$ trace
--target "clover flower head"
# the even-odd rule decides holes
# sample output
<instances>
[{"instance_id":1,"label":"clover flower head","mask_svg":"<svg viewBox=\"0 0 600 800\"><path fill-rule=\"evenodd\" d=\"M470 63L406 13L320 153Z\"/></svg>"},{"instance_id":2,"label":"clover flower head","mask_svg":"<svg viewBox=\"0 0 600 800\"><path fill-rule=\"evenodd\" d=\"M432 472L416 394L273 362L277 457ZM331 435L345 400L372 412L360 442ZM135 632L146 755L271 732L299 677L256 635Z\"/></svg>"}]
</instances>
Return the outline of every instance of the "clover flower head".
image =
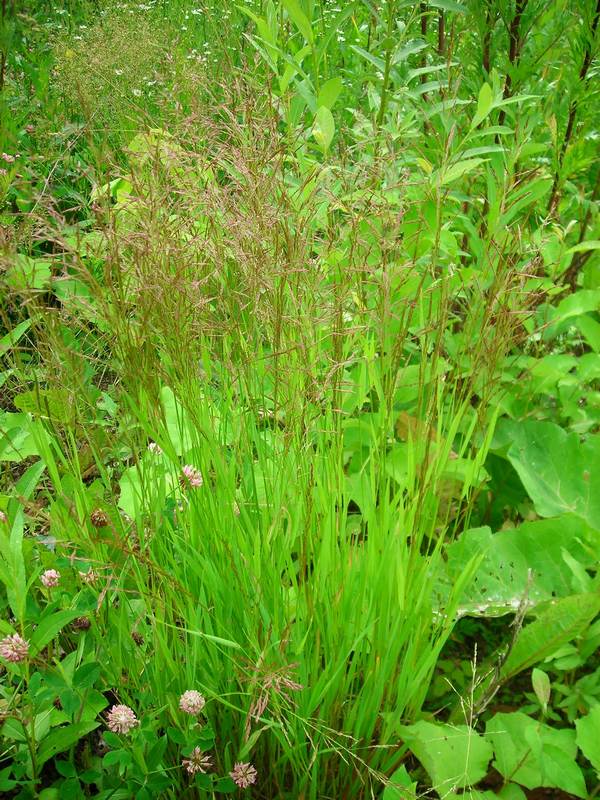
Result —
<instances>
[{"instance_id":1,"label":"clover flower head","mask_svg":"<svg viewBox=\"0 0 600 800\"><path fill-rule=\"evenodd\" d=\"M61 576L59 571L52 569L44 571L40 577L40 581L46 588L50 588L58 586L60 581Z\"/></svg>"},{"instance_id":2,"label":"clover flower head","mask_svg":"<svg viewBox=\"0 0 600 800\"><path fill-rule=\"evenodd\" d=\"M257 778L257 770L249 763L236 762L234 768L229 774L236 785L240 788L246 788L255 783Z\"/></svg>"},{"instance_id":3,"label":"clover flower head","mask_svg":"<svg viewBox=\"0 0 600 800\"><path fill-rule=\"evenodd\" d=\"M133 710L129 706L118 704L112 706L107 715L107 726L109 730L115 733L126 734L130 732L139 722Z\"/></svg>"},{"instance_id":4,"label":"clover flower head","mask_svg":"<svg viewBox=\"0 0 600 800\"><path fill-rule=\"evenodd\" d=\"M184 486L187 485L196 488L203 486L203 477L201 471L192 465L185 465L182 470L182 482Z\"/></svg>"},{"instance_id":5,"label":"clover flower head","mask_svg":"<svg viewBox=\"0 0 600 800\"><path fill-rule=\"evenodd\" d=\"M151 453L155 455L159 455L163 452L161 448L156 442L152 441L147 445L147 450Z\"/></svg>"},{"instance_id":6,"label":"clover flower head","mask_svg":"<svg viewBox=\"0 0 600 800\"><path fill-rule=\"evenodd\" d=\"M23 661L27 658L29 651L29 642L24 639L18 634L15 633L4 638L0 642L0 657L11 663L18 663Z\"/></svg>"},{"instance_id":7,"label":"clover flower head","mask_svg":"<svg viewBox=\"0 0 600 800\"><path fill-rule=\"evenodd\" d=\"M189 758L182 761L182 765L190 775L194 775L198 773L205 773L212 765L212 760L210 756L205 754L199 747L195 747L191 753Z\"/></svg>"},{"instance_id":8,"label":"clover flower head","mask_svg":"<svg viewBox=\"0 0 600 800\"><path fill-rule=\"evenodd\" d=\"M190 715L196 715L200 714L206 704L206 700L201 693L195 690L187 690L180 696L179 706L181 710Z\"/></svg>"}]
</instances>

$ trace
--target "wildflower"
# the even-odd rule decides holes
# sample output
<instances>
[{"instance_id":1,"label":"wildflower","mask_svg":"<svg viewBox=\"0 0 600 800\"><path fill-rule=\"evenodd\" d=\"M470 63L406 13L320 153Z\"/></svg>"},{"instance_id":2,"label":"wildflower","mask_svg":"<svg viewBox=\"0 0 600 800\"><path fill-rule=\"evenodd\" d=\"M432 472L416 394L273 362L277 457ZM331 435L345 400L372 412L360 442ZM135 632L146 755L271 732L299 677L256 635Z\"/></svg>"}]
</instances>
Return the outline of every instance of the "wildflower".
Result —
<instances>
[{"instance_id":1,"label":"wildflower","mask_svg":"<svg viewBox=\"0 0 600 800\"><path fill-rule=\"evenodd\" d=\"M8 522L8 518L6 514L2 511L0 509L0 523L6 523Z\"/></svg>"},{"instance_id":2,"label":"wildflower","mask_svg":"<svg viewBox=\"0 0 600 800\"><path fill-rule=\"evenodd\" d=\"M147 447L148 451L152 453L152 454L159 455L163 452L159 445L155 442L153 441L149 443Z\"/></svg>"},{"instance_id":3,"label":"wildflower","mask_svg":"<svg viewBox=\"0 0 600 800\"><path fill-rule=\"evenodd\" d=\"M104 510L100 509L95 509L90 516L90 521L93 526L97 528L100 528L108 526L109 520L108 516Z\"/></svg>"},{"instance_id":4,"label":"wildflower","mask_svg":"<svg viewBox=\"0 0 600 800\"><path fill-rule=\"evenodd\" d=\"M136 88L135 87L132 91L132 94L136 97L141 97L142 93L142 91Z\"/></svg>"},{"instance_id":5,"label":"wildflower","mask_svg":"<svg viewBox=\"0 0 600 800\"><path fill-rule=\"evenodd\" d=\"M133 711L129 706L119 704L111 707L107 717L107 726L109 730L115 733L126 734L132 729L140 723Z\"/></svg>"},{"instance_id":6,"label":"wildflower","mask_svg":"<svg viewBox=\"0 0 600 800\"><path fill-rule=\"evenodd\" d=\"M188 485L194 488L201 487L203 484L203 477L201 472L192 465L185 465L182 470L182 477L181 479L182 485Z\"/></svg>"},{"instance_id":7,"label":"wildflower","mask_svg":"<svg viewBox=\"0 0 600 800\"><path fill-rule=\"evenodd\" d=\"M1 159L6 163L14 163L15 161L15 156L2 152L0 155L0 159Z\"/></svg>"},{"instance_id":8,"label":"wildflower","mask_svg":"<svg viewBox=\"0 0 600 800\"><path fill-rule=\"evenodd\" d=\"M29 642L24 639L18 634L14 634L6 637L0 641L0 657L11 663L19 663L27 658L29 651Z\"/></svg>"},{"instance_id":9,"label":"wildflower","mask_svg":"<svg viewBox=\"0 0 600 800\"><path fill-rule=\"evenodd\" d=\"M179 703L180 709L186 713L192 715L197 715L201 713L206 703L206 701L202 694L195 690L188 690L181 695Z\"/></svg>"},{"instance_id":10,"label":"wildflower","mask_svg":"<svg viewBox=\"0 0 600 800\"><path fill-rule=\"evenodd\" d=\"M41 583L47 588L50 588L58 586L61 578L60 572L54 569L50 569L43 572L40 578Z\"/></svg>"},{"instance_id":11,"label":"wildflower","mask_svg":"<svg viewBox=\"0 0 600 800\"><path fill-rule=\"evenodd\" d=\"M212 765L212 760L210 756L203 753L203 752L199 747L195 747L190 755L190 758L182 760L182 765L190 775L194 775L198 773L205 773Z\"/></svg>"},{"instance_id":12,"label":"wildflower","mask_svg":"<svg viewBox=\"0 0 600 800\"><path fill-rule=\"evenodd\" d=\"M236 762L234 768L229 774L236 785L241 788L246 788L255 783L257 778L257 770L249 763Z\"/></svg>"}]
</instances>

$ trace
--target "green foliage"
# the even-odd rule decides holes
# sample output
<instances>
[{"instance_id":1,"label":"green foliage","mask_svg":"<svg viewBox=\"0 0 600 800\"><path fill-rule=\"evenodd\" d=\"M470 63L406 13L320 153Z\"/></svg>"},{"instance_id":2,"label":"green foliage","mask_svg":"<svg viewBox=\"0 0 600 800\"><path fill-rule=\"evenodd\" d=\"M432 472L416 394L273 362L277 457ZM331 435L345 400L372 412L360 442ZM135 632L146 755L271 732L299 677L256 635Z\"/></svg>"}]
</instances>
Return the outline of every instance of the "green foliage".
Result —
<instances>
[{"instance_id":1,"label":"green foliage","mask_svg":"<svg viewBox=\"0 0 600 800\"><path fill-rule=\"evenodd\" d=\"M583 799L597 792L599 727L600 337L597 56L600 20L593 0L357 2L248 0L240 5L173 0L123 3L72 0L53 4L3 4L0 26L0 418L1 794L17 798L180 798L238 793L236 764L254 764L247 796L318 799L329 797L417 798L429 786L443 797L522 800L527 789L562 790ZM136 718L121 733L110 714L125 705ZM199 713L185 711L188 690L202 693ZM492 767L505 783L492 790Z\"/></svg>"}]
</instances>

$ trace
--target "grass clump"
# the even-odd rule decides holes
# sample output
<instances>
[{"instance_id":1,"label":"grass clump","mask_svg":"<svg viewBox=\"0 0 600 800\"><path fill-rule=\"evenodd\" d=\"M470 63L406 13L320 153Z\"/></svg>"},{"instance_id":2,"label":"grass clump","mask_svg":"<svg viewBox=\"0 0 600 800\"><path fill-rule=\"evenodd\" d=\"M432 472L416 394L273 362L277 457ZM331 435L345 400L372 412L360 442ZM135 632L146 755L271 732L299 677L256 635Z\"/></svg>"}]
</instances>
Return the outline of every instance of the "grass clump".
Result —
<instances>
[{"instance_id":1,"label":"grass clump","mask_svg":"<svg viewBox=\"0 0 600 800\"><path fill-rule=\"evenodd\" d=\"M55 41L57 103L69 119L78 108L81 156L92 166L76 205L68 206L49 172L45 190L28 209L24 236L16 195L7 194L5 212L16 224L3 252L5 373L0 456L6 466L0 498L3 691L4 791L15 797L206 797L245 790L260 798L414 797L417 782L443 793L466 789L487 797L488 762L504 764L498 725L515 735L538 721L500 718L489 704L511 679L546 659L563 658L572 639L589 648L599 610L592 556L597 513L574 466L575 495L539 481L539 461L564 446L572 466L596 453L594 435L584 444L551 422L521 418L512 370L520 369L533 397L547 387L560 363L543 349L565 330L562 320L587 315L581 330L591 343L596 322L592 296L572 294L590 312L551 304L564 290L549 265L570 233L554 216L568 187L527 137L542 128L535 98L519 94L519 61L529 55L516 36L530 11L519 2L509 27L506 77L474 60L469 12L432 3L409 9L390 0L383 10L357 4L331 22L328 4L262 3L222 16L229 41L247 42L258 55L222 53L228 74L217 82L201 59L187 59L185 30L201 16L204 36L219 17L181 2L135 15L134 5L90 15L90 27ZM451 662L465 616L492 616L516 612L510 637L489 626L497 653L457 678ZM548 519L562 512L565 541L536 559ZM486 61L501 39L491 12L478 16ZM464 80L479 83L469 106L456 75L455 52L470 57ZM533 686L547 720L547 682L536 673ZM443 694L444 678L461 686L459 703ZM542 15L538 28L549 41L556 22ZM581 790L578 773L554 788ZM515 786L521 777L518 765L503 777ZM350 104L332 114L342 91ZM596 222L592 211L577 243ZM519 542L505 528L519 524Z\"/></svg>"}]
</instances>

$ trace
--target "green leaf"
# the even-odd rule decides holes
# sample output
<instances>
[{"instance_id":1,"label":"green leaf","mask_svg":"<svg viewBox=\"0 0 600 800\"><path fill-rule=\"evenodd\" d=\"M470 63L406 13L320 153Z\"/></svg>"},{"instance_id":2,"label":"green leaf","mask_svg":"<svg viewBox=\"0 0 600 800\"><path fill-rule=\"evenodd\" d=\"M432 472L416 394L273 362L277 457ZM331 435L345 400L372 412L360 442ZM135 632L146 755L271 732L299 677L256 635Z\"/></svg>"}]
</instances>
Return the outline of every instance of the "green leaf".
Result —
<instances>
[{"instance_id":1,"label":"green leaf","mask_svg":"<svg viewBox=\"0 0 600 800\"><path fill-rule=\"evenodd\" d=\"M342 80L339 75L328 80L322 85L317 98L317 106L319 107L323 106L331 110L333 107L342 90L343 86Z\"/></svg>"},{"instance_id":2,"label":"green leaf","mask_svg":"<svg viewBox=\"0 0 600 800\"><path fill-rule=\"evenodd\" d=\"M600 776L600 704L593 707L585 717L582 717L575 721L576 733L576 741L578 746Z\"/></svg>"},{"instance_id":3,"label":"green leaf","mask_svg":"<svg viewBox=\"0 0 600 800\"><path fill-rule=\"evenodd\" d=\"M308 43L312 44L314 40L312 26L310 21L302 9L298 0L282 0L283 6L287 10L288 14L304 38Z\"/></svg>"},{"instance_id":4,"label":"green leaf","mask_svg":"<svg viewBox=\"0 0 600 800\"><path fill-rule=\"evenodd\" d=\"M15 346L20 339L32 325L32 319L30 318L20 323L10 332L0 339L0 355Z\"/></svg>"},{"instance_id":5,"label":"green leaf","mask_svg":"<svg viewBox=\"0 0 600 800\"><path fill-rule=\"evenodd\" d=\"M467 13L467 8L465 5L454 1L456 0L429 0L429 5L439 9L451 12L462 13Z\"/></svg>"},{"instance_id":6,"label":"green leaf","mask_svg":"<svg viewBox=\"0 0 600 800\"><path fill-rule=\"evenodd\" d=\"M443 168L437 171L432 177L432 181L438 182L440 186L445 186L471 172L479 166L485 160L481 158L472 158L460 161L448 167Z\"/></svg>"},{"instance_id":7,"label":"green leaf","mask_svg":"<svg viewBox=\"0 0 600 800\"><path fill-rule=\"evenodd\" d=\"M97 662L89 662L81 665L74 673L72 682L75 689L88 689L92 687L100 675L101 671L101 665Z\"/></svg>"},{"instance_id":8,"label":"green leaf","mask_svg":"<svg viewBox=\"0 0 600 800\"><path fill-rule=\"evenodd\" d=\"M492 89L488 83L484 83L481 88L479 94L477 108L476 112L471 123L471 129L477 127L488 115L492 109L493 105L493 94Z\"/></svg>"},{"instance_id":9,"label":"green leaf","mask_svg":"<svg viewBox=\"0 0 600 800\"><path fill-rule=\"evenodd\" d=\"M328 151L335 133L335 124L333 116L330 110L324 106L320 106L317 111L313 128L312 134L324 153Z\"/></svg>"},{"instance_id":10,"label":"green leaf","mask_svg":"<svg viewBox=\"0 0 600 800\"><path fill-rule=\"evenodd\" d=\"M573 572L565 558L566 554L585 567L592 567L597 556L586 547L587 540L594 541L597 537L593 528L587 527L577 515L564 515L558 518L522 523L519 527L500 531L494 534L486 527L464 531L446 550L446 575L440 577L438 591L442 598L447 596L470 559L481 556L474 581L469 585L461 598L459 613L492 616L514 612L527 589L529 602L535 604L559 597L568 597L577 590L573 582Z\"/></svg>"},{"instance_id":11,"label":"green leaf","mask_svg":"<svg viewBox=\"0 0 600 800\"><path fill-rule=\"evenodd\" d=\"M587 241L581 242L573 246L566 251L566 254L572 254L574 253L600 249L600 240L591 240Z\"/></svg>"},{"instance_id":12,"label":"green leaf","mask_svg":"<svg viewBox=\"0 0 600 800\"><path fill-rule=\"evenodd\" d=\"M36 442L28 426L29 418L24 413L0 412L0 461L21 461L30 456L38 454Z\"/></svg>"},{"instance_id":13,"label":"green leaf","mask_svg":"<svg viewBox=\"0 0 600 800\"><path fill-rule=\"evenodd\" d=\"M427 772L435 789L445 794L451 789L467 787L476 783L487 774L488 764L493 754L490 744L472 729L465 725L437 724L420 720L412 726L400 726L400 735Z\"/></svg>"},{"instance_id":14,"label":"green leaf","mask_svg":"<svg viewBox=\"0 0 600 800\"><path fill-rule=\"evenodd\" d=\"M30 640L33 654L39 653L64 627L80 615L80 610L66 610L64 611L58 611L43 619L33 633Z\"/></svg>"},{"instance_id":15,"label":"green leaf","mask_svg":"<svg viewBox=\"0 0 600 800\"><path fill-rule=\"evenodd\" d=\"M527 800L526 796L522 789L516 784L510 783L500 789L497 796L501 800Z\"/></svg>"},{"instance_id":16,"label":"green leaf","mask_svg":"<svg viewBox=\"0 0 600 800\"><path fill-rule=\"evenodd\" d=\"M555 601L533 622L525 626L521 631L501 671L501 678L505 681L555 653L562 645L570 641L582 633L600 611L600 595L591 593L572 596Z\"/></svg>"},{"instance_id":17,"label":"green leaf","mask_svg":"<svg viewBox=\"0 0 600 800\"><path fill-rule=\"evenodd\" d=\"M582 444L576 433L568 433L554 423L537 421L515 422L504 420L498 428L504 441L511 442L507 455L517 472L539 515L543 517L557 516L566 513L573 513L583 517L595 530L600 530L600 436L592 436Z\"/></svg>"},{"instance_id":18,"label":"green leaf","mask_svg":"<svg viewBox=\"0 0 600 800\"><path fill-rule=\"evenodd\" d=\"M385 64L384 60L372 54L368 51L359 46L355 45L351 45L351 49L360 55L372 64L378 71L383 73L385 69Z\"/></svg>"},{"instance_id":19,"label":"green leaf","mask_svg":"<svg viewBox=\"0 0 600 800\"><path fill-rule=\"evenodd\" d=\"M17 290L26 289L40 290L44 289L49 282L51 277L51 265L49 260L41 258L35 259L22 254L16 255L15 264L6 271L6 281L12 288Z\"/></svg>"},{"instance_id":20,"label":"green leaf","mask_svg":"<svg viewBox=\"0 0 600 800\"><path fill-rule=\"evenodd\" d=\"M539 178L539 179L526 182L524 186L513 191L509 195L507 204L503 213L498 222L498 227L501 229L505 228L524 208L535 203L548 193L552 184L552 178Z\"/></svg>"},{"instance_id":21,"label":"green leaf","mask_svg":"<svg viewBox=\"0 0 600 800\"><path fill-rule=\"evenodd\" d=\"M17 395L14 400L14 404L20 411L52 421L62 423L68 423L72 417L72 411L70 407L70 396L66 389L55 388L57 389L40 389L23 392Z\"/></svg>"},{"instance_id":22,"label":"green leaf","mask_svg":"<svg viewBox=\"0 0 600 800\"><path fill-rule=\"evenodd\" d=\"M417 796L416 790L417 788L417 782L413 782L407 771L406 767L403 765L391 775L382 796L382 800L416 800Z\"/></svg>"},{"instance_id":23,"label":"green leaf","mask_svg":"<svg viewBox=\"0 0 600 800\"><path fill-rule=\"evenodd\" d=\"M513 713L499 713L486 723L486 737L494 747L495 757L494 766L505 779L510 779L530 789L540 787L557 788L583 798L588 796L582 772L576 762L577 750L575 739L575 731L571 729L555 729L537 721L520 712Z\"/></svg>"},{"instance_id":24,"label":"green leaf","mask_svg":"<svg viewBox=\"0 0 600 800\"><path fill-rule=\"evenodd\" d=\"M101 724L97 721L87 721L75 723L58 729L53 729L51 733L40 745L37 751L36 762L40 767L55 755L68 749L91 731L96 729Z\"/></svg>"}]
</instances>

